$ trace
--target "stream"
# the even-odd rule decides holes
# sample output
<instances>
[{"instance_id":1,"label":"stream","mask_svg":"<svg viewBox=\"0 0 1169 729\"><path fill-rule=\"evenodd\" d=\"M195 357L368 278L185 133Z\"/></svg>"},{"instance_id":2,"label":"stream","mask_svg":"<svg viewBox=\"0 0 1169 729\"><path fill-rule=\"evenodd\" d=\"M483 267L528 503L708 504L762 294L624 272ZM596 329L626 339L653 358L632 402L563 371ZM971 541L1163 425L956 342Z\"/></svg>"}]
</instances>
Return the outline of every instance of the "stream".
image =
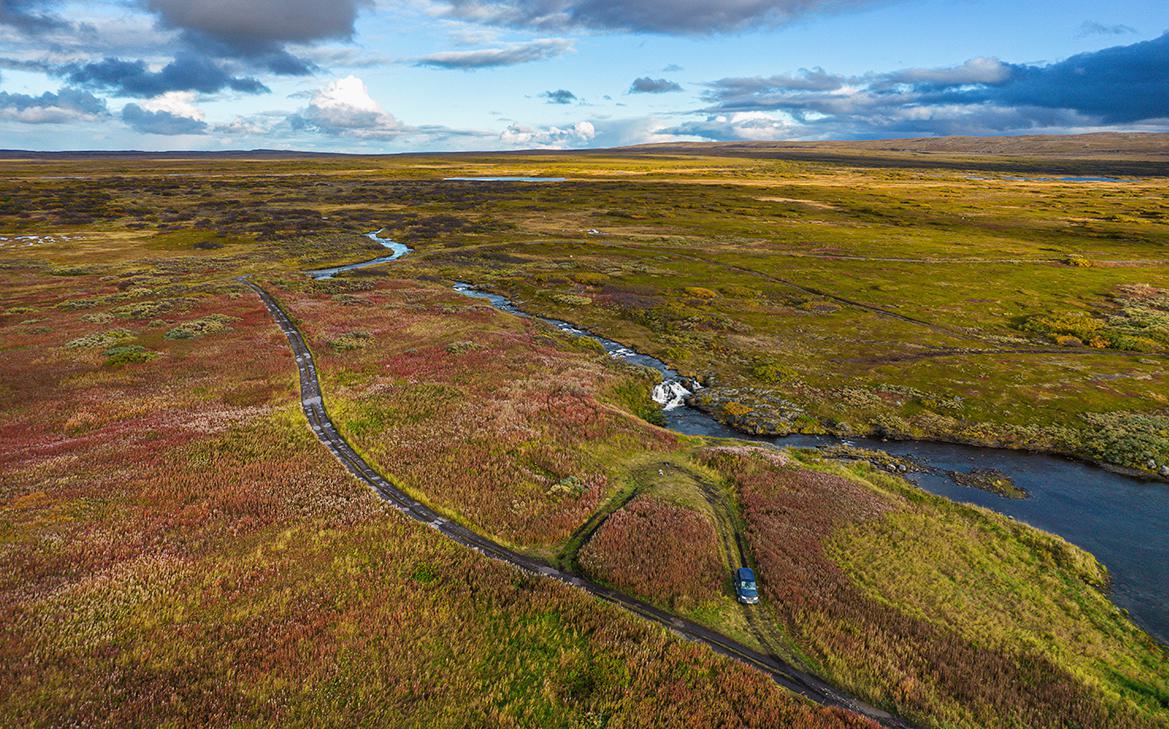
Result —
<instances>
[{"instance_id":1,"label":"stream","mask_svg":"<svg viewBox=\"0 0 1169 729\"><path fill-rule=\"evenodd\" d=\"M929 472L904 474L911 482L930 492L960 502L982 506L1062 537L1092 553L1110 570L1112 601L1129 612L1135 622L1163 643L1169 643L1169 486L1149 482L1057 456L1002 449L920 441L898 441L814 436L758 437L734 430L686 403L689 382L660 360L560 320L532 316L503 296L481 291L462 281L453 287L460 294L487 302L499 310L527 318L537 318L570 335L587 337L601 344L612 358L656 369L663 379L653 390L653 399L662 405L667 427L682 434L723 437L794 447L824 447L843 443L911 459L929 468ZM976 469L993 469L1005 474L1031 495L1026 499L1014 499L957 484L946 472L968 473Z\"/></svg>"},{"instance_id":2,"label":"stream","mask_svg":"<svg viewBox=\"0 0 1169 729\"><path fill-rule=\"evenodd\" d=\"M389 255L361 262L322 269L312 270L307 272L310 277L319 280L332 278L339 273L368 267L396 260L414 250L406 245L380 236L384 229L366 234L365 236L393 252Z\"/></svg>"},{"instance_id":3,"label":"stream","mask_svg":"<svg viewBox=\"0 0 1169 729\"><path fill-rule=\"evenodd\" d=\"M682 434L732 438L787 447L825 447L844 443L913 460L929 469L925 472L902 474L924 490L956 501L982 506L1062 537L1093 554L1110 571L1112 600L1131 615L1132 620L1163 643L1169 644L1169 487L1057 456L1013 450L922 441L900 441L796 435L781 437L753 436L730 428L703 412L686 404L691 388L697 386L659 360L564 321L531 315L503 296L479 290L469 283L457 282L453 289L463 295L486 302L495 308L521 317L539 319L570 335L590 338L599 343L612 358L657 370L663 380L653 389L652 398L662 406L667 427ZM1016 500L956 483L947 473L967 473L981 468L1002 472L1031 496ZM393 253L367 261L307 272L314 279L329 279L339 273L396 260L413 251L408 246L380 236L382 229L366 235Z\"/></svg>"}]
</instances>

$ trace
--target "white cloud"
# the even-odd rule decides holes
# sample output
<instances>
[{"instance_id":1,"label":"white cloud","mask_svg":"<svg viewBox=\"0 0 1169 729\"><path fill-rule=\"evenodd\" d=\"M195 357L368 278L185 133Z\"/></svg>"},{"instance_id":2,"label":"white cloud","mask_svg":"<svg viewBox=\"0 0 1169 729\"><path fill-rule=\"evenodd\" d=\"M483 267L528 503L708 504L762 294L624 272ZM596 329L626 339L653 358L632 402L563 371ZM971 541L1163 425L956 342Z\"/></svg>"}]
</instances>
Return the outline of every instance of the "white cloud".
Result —
<instances>
[{"instance_id":1,"label":"white cloud","mask_svg":"<svg viewBox=\"0 0 1169 729\"><path fill-rule=\"evenodd\" d=\"M585 146L598 135L594 126L590 121L580 121L570 126L531 127L514 123L508 126L498 137L505 146L537 148L563 148L577 146Z\"/></svg>"},{"instance_id":2,"label":"white cloud","mask_svg":"<svg viewBox=\"0 0 1169 729\"><path fill-rule=\"evenodd\" d=\"M364 82L354 74L334 81L313 93L309 105L290 119L294 128L314 130L331 135L367 138L393 138L409 130L392 115L386 112L369 94Z\"/></svg>"},{"instance_id":3,"label":"white cloud","mask_svg":"<svg viewBox=\"0 0 1169 729\"><path fill-rule=\"evenodd\" d=\"M1012 73L1011 67L994 58L980 57L968 60L959 66L944 68L921 68L904 70L890 75L891 80L898 83L933 84L948 86L964 84L997 84L1008 80Z\"/></svg>"},{"instance_id":4,"label":"white cloud","mask_svg":"<svg viewBox=\"0 0 1169 729\"><path fill-rule=\"evenodd\" d=\"M364 82L355 75L349 75L343 78L335 80L327 86L315 92L312 98L312 105L323 110L347 110L361 112L381 112L381 108L370 96Z\"/></svg>"},{"instance_id":5,"label":"white cloud","mask_svg":"<svg viewBox=\"0 0 1169 729\"><path fill-rule=\"evenodd\" d=\"M802 131L802 127L794 122L790 115L783 113L756 111L746 111L712 115L705 120L688 122L663 131L668 134L718 140L766 141L797 137Z\"/></svg>"},{"instance_id":6,"label":"white cloud","mask_svg":"<svg viewBox=\"0 0 1169 729\"><path fill-rule=\"evenodd\" d=\"M204 121L204 113L193 104L198 94L190 91L176 91L166 93L155 97L140 104L143 109L153 112L166 112L174 116Z\"/></svg>"}]
</instances>

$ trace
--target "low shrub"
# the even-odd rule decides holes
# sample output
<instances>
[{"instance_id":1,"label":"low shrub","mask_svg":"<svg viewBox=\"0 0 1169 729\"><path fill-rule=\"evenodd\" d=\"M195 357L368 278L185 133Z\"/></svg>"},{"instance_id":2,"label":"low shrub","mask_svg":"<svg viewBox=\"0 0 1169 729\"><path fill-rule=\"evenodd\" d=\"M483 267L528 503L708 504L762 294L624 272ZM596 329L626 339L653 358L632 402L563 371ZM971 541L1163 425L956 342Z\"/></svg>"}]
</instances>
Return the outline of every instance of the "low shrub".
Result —
<instances>
[{"instance_id":1,"label":"low shrub","mask_svg":"<svg viewBox=\"0 0 1169 729\"><path fill-rule=\"evenodd\" d=\"M158 357L158 353L139 345L122 345L107 349L103 353L107 358L104 364L115 368L129 364L135 364L148 362Z\"/></svg>"},{"instance_id":2,"label":"low shrub","mask_svg":"<svg viewBox=\"0 0 1169 729\"><path fill-rule=\"evenodd\" d=\"M462 354L467 352L476 350L481 348L481 346L474 342L468 341L456 341L447 344L445 348L448 353L453 354Z\"/></svg>"},{"instance_id":3,"label":"low shrub","mask_svg":"<svg viewBox=\"0 0 1169 729\"><path fill-rule=\"evenodd\" d=\"M1097 460L1138 469L1154 471L1156 466L1169 463L1169 415L1161 413L1112 412L1108 413L1087 413L1082 418L1090 426L1083 437L1084 447L1091 457Z\"/></svg>"},{"instance_id":4,"label":"low shrub","mask_svg":"<svg viewBox=\"0 0 1169 729\"><path fill-rule=\"evenodd\" d=\"M592 299L586 296L574 294L561 293L557 293L550 296L554 301L569 306L586 306L592 304Z\"/></svg>"},{"instance_id":5,"label":"low shrub","mask_svg":"<svg viewBox=\"0 0 1169 729\"><path fill-rule=\"evenodd\" d=\"M364 331L351 331L343 334L329 341L328 345L333 351L337 352L350 351L364 348L370 344L372 340L372 335Z\"/></svg>"},{"instance_id":6,"label":"low shrub","mask_svg":"<svg viewBox=\"0 0 1169 729\"><path fill-rule=\"evenodd\" d=\"M715 291L704 287L686 287L684 290L686 294L692 297L705 300L711 300L717 298L719 294Z\"/></svg>"},{"instance_id":7,"label":"low shrub","mask_svg":"<svg viewBox=\"0 0 1169 729\"><path fill-rule=\"evenodd\" d=\"M126 329L114 329L101 332L96 332L72 340L64 346L69 349L83 349L105 347L109 347L127 340L134 338L134 333Z\"/></svg>"},{"instance_id":8,"label":"low shrub","mask_svg":"<svg viewBox=\"0 0 1169 729\"><path fill-rule=\"evenodd\" d=\"M165 339L176 340L198 338L230 329L228 325L234 318L226 315L214 314L185 322L169 330L165 335Z\"/></svg>"},{"instance_id":9,"label":"low shrub","mask_svg":"<svg viewBox=\"0 0 1169 729\"><path fill-rule=\"evenodd\" d=\"M574 281L581 284L589 286L598 286L603 284L610 279L606 274L594 272L579 272L571 275L570 278Z\"/></svg>"},{"instance_id":10,"label":"low shrub","mask_svg":"<svg viewBox=\"0 0 1169 729\"><path fill-rule=\"evenodd\" d=\"M752 412L752 408L736 401L731 401L723 405L723 411L727 414L734 417L740 417L748 414Z\"/></svg>"},{"instance_id":11,"label":"low shrub","mask_svg":"<svg viewBox=\"0 0 1169 729\"><path fill-rule=\"evenodd\" d=\"M145 319L153 319L173 308L175 302L166 300L135 302L114 308L110 313L115 316L124 318Z\"/></svg>"}]
</instances>

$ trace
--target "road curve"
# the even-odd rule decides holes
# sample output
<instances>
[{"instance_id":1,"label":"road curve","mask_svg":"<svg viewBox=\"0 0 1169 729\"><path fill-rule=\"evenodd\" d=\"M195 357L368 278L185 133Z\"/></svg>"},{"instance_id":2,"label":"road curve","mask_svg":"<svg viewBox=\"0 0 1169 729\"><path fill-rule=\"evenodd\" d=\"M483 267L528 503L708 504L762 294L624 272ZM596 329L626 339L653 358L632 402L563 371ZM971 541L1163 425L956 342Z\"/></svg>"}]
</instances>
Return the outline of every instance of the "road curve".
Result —
<instances>
[{"instance_id":1,"label":"road curve","mask_svg":"<svg viewBox=\"0 0 1169 729\"><path fill-rule=\"evenodd\" d=\"M552 578L580 589L667 628L686 639L703 643L719 653L761 670L786 689L824 706L844 708L863 715L883 725L900 729L909 729L912 724L839 691L822 680L772 656L765 655L709 628L666 612L646 603L512 550L458 523L442 517L425 505L394 486L365 461L336 429L325 409L314 360L301 332L269 293L246 277L239 280L257 294L289 341L299 372L302 408L310 426L320 440L351 473L406 516L430 526L461 545L530 573Z\"/></svg>"}]
</instances>

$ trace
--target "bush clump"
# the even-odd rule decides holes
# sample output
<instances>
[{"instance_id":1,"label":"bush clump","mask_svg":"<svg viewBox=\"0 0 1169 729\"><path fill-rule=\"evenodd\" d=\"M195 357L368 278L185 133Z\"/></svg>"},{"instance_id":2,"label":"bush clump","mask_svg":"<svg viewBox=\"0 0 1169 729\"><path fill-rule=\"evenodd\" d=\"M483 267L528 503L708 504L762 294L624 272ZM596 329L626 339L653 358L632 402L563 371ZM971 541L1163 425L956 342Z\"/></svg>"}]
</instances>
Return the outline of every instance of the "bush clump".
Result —
<instances>
[{"instance_id":1,"label":"bush clump","mask_svg":"<svg viewBox=\"0 0 1169 729\"><path fill-rule=\"evenodd\" d=\"M107 358L104 364L111 367L118 367L130 364L149 362L157 357L158 353L139 345L122 345L107 349L103 353Z\"/></svg>"},{"instance_id":2,"label":"bush clump","mask_svg":"<svg viewBox=\"0 0 1169 729\"><path fill-rule=\"evenodd\" d=\"M1029 316L1019 325L1022 330L1047 337L1063 346L1087 345L1091 347L1143 352L1161 351L1169 346L1169 291L1143 284L1121 285L1109 296L1116 307L1107 312L1093 313L1078 310Z\"/></svg>"},{"instance_id":3,"label":"bush clump","mask_svg":"<svg viewBox=\"0 0 1169 729\"><path fill-rule=\"evenodd\" d=\"M228 324L234 319L230 316L219 314L215 314L185 322L169 330L165 335L165 339L176 340L197 338L229 329Z\"/></svg>"},{"instance_id":4,"label":"bush clump","mask_svg":"<svg viewBox=\"0 0 1169 729\"><path fill-rule=\"evenodd\" d=\"M735 401L724 403L723 410L727 415L734 417L740 417L748 414L752 412L753 408Z\"/></svg>"},{"instance_id":5,"label":"bush clump","mask_svg":"<svg viewBox=\"0 0 1169 729\"><path fill-rule=\"evenodd\" d=\"M570 306L586 306L592 304L592 299L586 296L574 294L558 293L552 295L552 299L559 303Z\"/></svg>"},{"instance_id":6,"label":"bush clump","mask_svg":"<svg viewBox=\"0 0 1169 729\"><path fill-rule=\"evenodd\" d=\"M705 300L711 300L718 297L718 293L711 289L703 287L685 287L685 293L692 297Z\"/></svg>"},{"instance_id":7,"label":"bush clump","mask_svg":"<svg viewBox=\"0 0 1169 729\"><path fill-rule=\"evenodd\" d=\"M114 308L110 313L115 316L124 318L145 319L153 319L170 310L175 304L171 301L160 300L156 301L149 301L135 302Z\"/></svg>"},{"instance_id":8,"label":"bush clump","mask_svg":"<svg viewBox=\"0 0 1169 729\"><path fill-rule=\"evenodd\" d=\"M467 352L476 350L482 348L477 343L469 341L455 341L446 345L446 351L451 354L462 354Z\"/></svg>"},{"instance_id":9,"label":"bush clump","mask_svg":"<svg viewBox=\"0 0 1169 729\"><path fill-rule=\"evenodd\" d=\"M336 352L350 351L365 348L372 340L372 335L364 331L351 331L343 334L336 338L330 340L328 344L331 349Z\"/></svg>"},{"instance_id":10,"label":"bush clump","mask_svg":"<svg viewBox=\"0 0 1169 729\"><path fill-rule=\"evenodd\" d=\"M113 329L102 332L95 332L72 340L64 346L69 349L83 349L105 347L107 348L134 338L134 333L126 329Z\"/></svg>"},{"instance_id":11,"label":"bush clump","mask_svg":"<svg viewBox=\"0 0 1169 729\"><path fill-rule=\"evenodd\" d=\"M1156 471L1159 466L1169 463L1169 414L1158 413L1121 412L1089 413L1082 416L1090 427L1083 446L1094 459L1141 470Z\"/></svg>"},{"instance_id":12,"label":"bush clump","mask_svg":"<svg viewBox=\"0 0 1169 729\"><path fill-rule=\"evenodd\" d=\"M596 272L579 272L571 275L570 278L579 284L590 286L598 286L603 284L609 280L609 276L605 274Z\"/></svg>"}]
</instances>

